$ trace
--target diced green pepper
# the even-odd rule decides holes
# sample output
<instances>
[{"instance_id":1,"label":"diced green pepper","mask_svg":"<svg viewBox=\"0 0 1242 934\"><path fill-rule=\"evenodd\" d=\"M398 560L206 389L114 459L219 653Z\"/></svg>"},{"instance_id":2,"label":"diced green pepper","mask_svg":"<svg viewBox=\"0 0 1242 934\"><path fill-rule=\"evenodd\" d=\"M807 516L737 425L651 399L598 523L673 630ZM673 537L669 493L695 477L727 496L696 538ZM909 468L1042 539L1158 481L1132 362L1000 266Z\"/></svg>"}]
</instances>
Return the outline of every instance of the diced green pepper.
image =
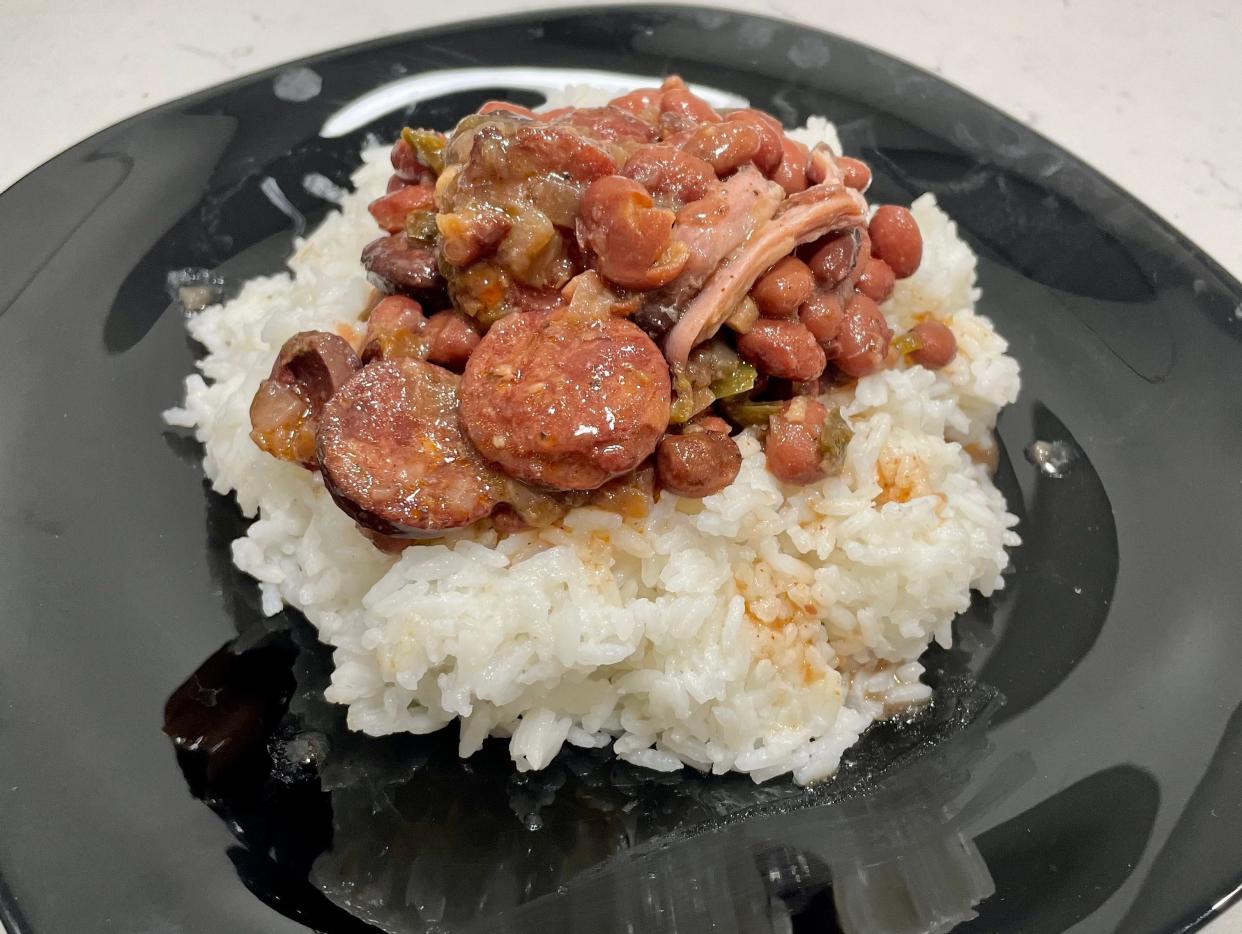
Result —
<instances>
[{"instance_id":1,"label":"diced green pepper","mask_svg":"<svg viewBox=\"0 0 1242 934\"><path fill-rule=\"evenodd\" d=\"M713 381L710 385L710 389L715 399L722 399L739 395L753 389L756 381L757 373L756 369L748 363L738 361L727 374Z\"/></svg>"},{"instance_id":2,"label":"diced green pepper","mask_svg":"<svg viewBox=\"0 0 1242 934\"><path fill-rule=\"evenodd\" d=\"M405 127L402 131L401 136L414 150L419 161L438 175L442 172L444 167L443 152L445 141L441 134L431 131Z\"/></svg>"},{"instance_id":3,"label":"diced green pepper","mask_svg":"<svg viewBox=\"0 0 1242 934\"><path fill-rule=\"evenodd\" d=\"M852 430L841 415L839 409L834 409L830 413L824 425L819 441L819 447L821 455L821 466L828 475L838 474L844 467L847 447L853 436Z\"/></svg>"},{"instance_id":4,"label":"diced green pepper","mask_svg":"<svg viewBox=\"0 0 1242 934\"><path fill-rule=\"evenodd\" d=\"M743 395L724 398L719 403L724 414L732 421L744 427L766 425L770 417L780 413L784 405L784 401L753 401Z\"/></svg>"}]
</instances>

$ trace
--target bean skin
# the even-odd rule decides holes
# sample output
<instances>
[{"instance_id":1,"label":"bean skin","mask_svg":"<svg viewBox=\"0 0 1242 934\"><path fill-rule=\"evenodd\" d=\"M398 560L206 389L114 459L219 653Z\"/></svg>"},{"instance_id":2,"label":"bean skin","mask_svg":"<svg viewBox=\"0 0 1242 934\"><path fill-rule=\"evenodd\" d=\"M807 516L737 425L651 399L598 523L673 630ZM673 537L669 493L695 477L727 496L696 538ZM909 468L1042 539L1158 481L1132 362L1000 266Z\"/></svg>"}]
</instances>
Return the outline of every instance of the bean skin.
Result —
<instances>
[{"instance_id":1,"label":"bean skin","mask_svg":"<svg viewBox=\"0 0 1242 934\"><path fill-rule=\"evenodd\" d=\"M779 261L761 277L752 288L750 293L764 316L776 318L796 316L799 307L810 295L814 287L814 278L809 267L795 256L787 256Z\"/></svg>"},{"instance_id":2,"label":"bean skin","mask_svg":"<svg viewBox=\"0 0 1242 934\"><path fill-rule=\"evenodd\" d=\"M832 362L843 373L855 379L883 369L892 335L883 315L874 301L862 293L855 293L845 304L842 325L833 345Z\"/></svg>"},{"instance_id":3,"label":"bean skin","mask_svg":"<svg viewBox=\"0 0 1242 934\"><path fill-rule=\"evenodd\" d=\"M857 290L876 302L882 302L890 296L894 288L895 278L893 271L884 260L872 256L867 262L856 282Z\"/></svg>"},{"instance_id":4,"label":"bean skin","mask_svg":"<svg viewBox=\"0 0 1242 934\"><path fill-rule=\"evenodd\" d=\"M766 375L791 380L809 380L818 377L826 367L826 355L810 331L796 320L761 318L747 333L737 338L737 349L741 356Z\"/></svg>"},{"instance_id":5,"label":"bean skin","mask_svg":"<svg viewBox=\"0 0 1242 934\"><path fill-rule=\"evenodd\" d=\"M873 255L885 261L897 278L907 278L917 270L921 262L923 245L921 233L916 220L908 209L895 205L882 205L874 214L868 227Z\"/></svg>"},{"instance_id":6,"label":"bean skin","mask_svg":"<svg viewBox=\"0 0 1242 934\"><path fill-rule=\"evenodd\" d=\"M951 330L941 322L929 320L916 325L910 333L917 343L916 349L908 353L909 360L928 369L939 369L952 362L957 352L956 338Z\"/></svg>"},{"instance_id":7,"label":"bean skin","mask_svg":"<svg viewBox=\"0 0 1242 934\"><path fill-rule=\"evenodd\" d=\"M844 310L844 301L835 293L821 290L813 292L800 307L798 311L799 319L821 345L828 345L838 336L842 325Z\"/></svg>"}]
</instances>

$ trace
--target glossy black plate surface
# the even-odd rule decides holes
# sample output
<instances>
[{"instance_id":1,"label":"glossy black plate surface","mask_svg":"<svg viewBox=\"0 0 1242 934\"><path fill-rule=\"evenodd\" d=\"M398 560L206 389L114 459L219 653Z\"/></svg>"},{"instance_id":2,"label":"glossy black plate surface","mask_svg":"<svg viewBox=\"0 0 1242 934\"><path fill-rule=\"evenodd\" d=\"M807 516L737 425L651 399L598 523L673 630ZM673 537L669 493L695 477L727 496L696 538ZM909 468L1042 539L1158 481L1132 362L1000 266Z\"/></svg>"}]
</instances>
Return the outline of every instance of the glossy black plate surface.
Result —
<instances>
[{"instance_id":1,"label":"glossy black plate surface","mask_svg":"<svg viewBox=\"0 0 1242 934\"><path fill-rule=\"evenodd\" d=\"M1115 186L1033 133L939 80L868 49L784 23L704 10L653 8L551 13L435 29L306 60L322 87L303 101L306 76L273 70L131 118L60 155L0 196L0 912L10 932L251 931L475 930L915 932L959 920L957 931L1184 931L1226 905L1242 879L1242 573L1242 289L1192 246ZM958 621L959 646L929 658L938 701L922 718L870 732L834 782L812 791L742 780L644 776L601 755L567 754L541 775L515 775L498 748L457 763L451 736L376 741L344 733L339 712L316 699L327 663L301 620L261 621L254 586L230 566L228 544L242 526L234 505L204 488L196 445L161 426L160 410L177 402L195 353L165 289L168 272L192 266L218 272L227 293L248 276L279 270L294 234L329 208L302 185L308 172L345 184L367 131L390 137L404 122L444 126L503 87L454 94L330 140L318 136L324 121L357 96L405 74L470 65L575 66L653 75L668 72L743 95L793 124L825 112L876 171L874 199L903 201L933 190L979 254L983 304L1023 366L1023 397L1002 416L1000 485L1023 524L1008 588ZM1034 440L1065 443L1074 457L1063 477L1049 477L1022 455ZM292 211L264 194L277 184Z\"/></svg>"}]
</instances>

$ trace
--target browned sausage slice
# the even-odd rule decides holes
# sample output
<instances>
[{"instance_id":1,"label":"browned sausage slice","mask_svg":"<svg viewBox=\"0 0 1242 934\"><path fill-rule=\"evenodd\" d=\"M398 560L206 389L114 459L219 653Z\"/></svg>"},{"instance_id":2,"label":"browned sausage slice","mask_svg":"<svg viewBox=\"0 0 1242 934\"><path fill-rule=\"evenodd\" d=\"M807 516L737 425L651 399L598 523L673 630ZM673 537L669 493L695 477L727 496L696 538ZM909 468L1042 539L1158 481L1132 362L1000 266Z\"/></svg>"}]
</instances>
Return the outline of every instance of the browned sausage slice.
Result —
<instances>
[{"instance_id":1,"label":"browned sausage slice","mask_svg":"<svg viewBox=\"0 0 1242 934\"><path fill-rule=\"evenodd\" d=\"M337 389L350 378L361 364L349 343L337 335L321 331L299 332L285 342L278 354L268 379L262 382L250 406L251 438L263 450L276 457L313 468L315 464L315 434L318 416L324 405Z\"/></svg>"},{"instance_id":2,"label":"browned sausage slice","mask_svg":"<svg viewBox=\"0 0 1242 934\"><path fill-rule=\"evenodd\" d=\"M498 503L503 481L476 454L460 431L457 416L457 375L422 360L402 357L370 363L341 387L322 410L316 448L325 485L338 505L361 525L386 536L425 538L448 529L465 526L489 514Z\"/></svg>"},{"instance_id":3,"label":"browned sausage slice","mask_svg":"<svg viewBox=\"0 0 1242 934\"><path fill-rule=\"evenodd\" d=\"M460 415L464 429L480 452L512 477L551 489L588 490L632 469L651 454L668 423L671 391L668 369L655 343L635 325L624 318L586 315L565 309L512 314L495 323L469 358L462 381Z\"/></svg>"}]
</instances>

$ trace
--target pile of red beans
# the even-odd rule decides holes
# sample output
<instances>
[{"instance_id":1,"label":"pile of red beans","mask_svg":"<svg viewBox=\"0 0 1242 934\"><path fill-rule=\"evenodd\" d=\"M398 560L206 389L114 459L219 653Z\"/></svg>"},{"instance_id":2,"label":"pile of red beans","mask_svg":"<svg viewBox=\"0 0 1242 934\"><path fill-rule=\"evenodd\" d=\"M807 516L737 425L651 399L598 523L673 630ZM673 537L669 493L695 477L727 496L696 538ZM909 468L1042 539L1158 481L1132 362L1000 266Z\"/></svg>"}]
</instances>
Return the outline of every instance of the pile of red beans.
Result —
<instances>
[{"instance_id":1,"label":"pile of red beans","mask_svg":"<svg viewBox=\"0 0 1242 934\"><path fill-rule=\"evenodd\" d=\"M674 77L658 88L639 89L597 108L568 108L537 114L507 102L488 103L448 135L407 129L393 148L390 190L370 207L385 235L368 245L361 260L380 292L361 337L306 331L287 342L251 405L252 438L271 455L318 470L337 503L386 548L487 519L505 532L547 524L584 502L640 516L661 489L691 498L711 495L735 480L742 459L733 434L757 425L771 473L786 483L810 483L841 467L850 428L820 397L823 390L900 361L938 369L951 361L957 349L951 330L930 318L894 340L879 306L923 259L919 227L906 207L883 205L870 214L862 197L872 176L865 163L790 139L772 116L752 108L719 113Z\"/></svg>"}]
</instances>

